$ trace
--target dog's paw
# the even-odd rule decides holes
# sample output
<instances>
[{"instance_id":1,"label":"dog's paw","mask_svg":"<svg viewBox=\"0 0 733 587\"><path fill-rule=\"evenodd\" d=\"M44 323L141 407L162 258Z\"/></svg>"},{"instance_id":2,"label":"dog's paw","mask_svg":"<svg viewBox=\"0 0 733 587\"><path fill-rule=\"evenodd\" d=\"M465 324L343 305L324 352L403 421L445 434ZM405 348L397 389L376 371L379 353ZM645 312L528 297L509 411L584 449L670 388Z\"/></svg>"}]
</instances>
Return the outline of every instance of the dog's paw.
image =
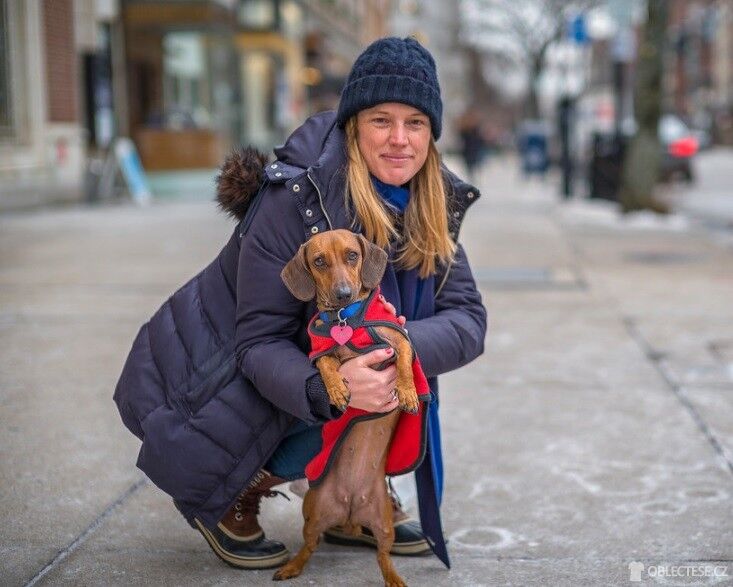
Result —
<instances>
[{"instance_id":1,"label":"dog's paw","mask_svg":"<svg viewBox=\"0 0 733 587\"><path fill-rule=\"evenodd\" d=\"M329 389L328 392L330 403L337 407L337 408L343 412L347 409L350 399L350 393L348 389L345 384L335 389Z\"/></svg>"},{"instance_id":2,"label":"dog's paw","mask_svg":"<svg viewBox=\"0 0 733 587\"><path fill-rule=\"evenodd\" d=\"M400 409L411 414L417 414L419 409L419 402L416 390L413 385L412 389L403 392L398 387L397 394Z\"/></svg>"},{"instance_id":3,"label":"dog's paw","mask_svg":"<svg viewBox=\"0 0 733 587\"><path fill-rule=\"evenodd\" d=\"M407 585L401 577L395 573L393 573L388 576L384 577L385 583L385 587L407 587Z\"/></svg>"},{"instance_id":4,"label":"dog's paw","mask_svg":"<svg viewBox=\"0 0 733 587\"><path fill-rule=\"evenodd\" d=\"M273 581L278 581L285 580L297 577L301 574L303 568L299 568L291 562L292 563L288 563L276 571L273 576Z\"/></svg>"}]
</instances>

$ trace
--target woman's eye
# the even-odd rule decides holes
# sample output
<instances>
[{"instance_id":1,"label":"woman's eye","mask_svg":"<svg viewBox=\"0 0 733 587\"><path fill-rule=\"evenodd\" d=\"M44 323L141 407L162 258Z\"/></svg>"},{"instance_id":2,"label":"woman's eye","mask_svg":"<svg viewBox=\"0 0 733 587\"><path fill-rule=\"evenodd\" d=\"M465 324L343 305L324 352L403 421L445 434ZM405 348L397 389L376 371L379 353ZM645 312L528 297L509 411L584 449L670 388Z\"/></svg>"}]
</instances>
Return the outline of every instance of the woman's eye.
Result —
<instances>
[{"instance_id":1,"label":"woman's eye","mask_svg":"<svg viewBox=\"0 0 733 587\"><path fill-rule=\"evenodd\" d=\"M416 119L409 122L408 124L412 125L410 126L420 127L425 125L425 121L420 119Z\"/></svg>"},{"instance_id":2,"label":"woman's eye","mask_svg":"<svg viewBox=\"0 0 733 587\"><path fill-rule=\"evenodd\" d=\"M373 119L373 122L376 124L381 125L385 125L389 123L388 119L380 117L381 118L377 118Z\"/></svg>"}]
</instances>

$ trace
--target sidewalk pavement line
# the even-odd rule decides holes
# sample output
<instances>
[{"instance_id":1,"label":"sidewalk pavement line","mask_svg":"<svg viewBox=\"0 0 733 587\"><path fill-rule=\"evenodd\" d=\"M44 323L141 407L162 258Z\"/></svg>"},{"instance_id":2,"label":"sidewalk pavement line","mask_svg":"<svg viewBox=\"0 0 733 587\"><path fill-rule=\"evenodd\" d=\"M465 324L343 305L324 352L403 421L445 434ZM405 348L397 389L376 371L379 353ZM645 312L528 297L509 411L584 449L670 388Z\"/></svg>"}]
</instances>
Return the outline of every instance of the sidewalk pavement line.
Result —
<instances>
[{"instance_id":1,"label":"sidewalk pavement line","mask_svg":"<svg viewBox=\"0 0 733 587\"><path fill-rule=\"evenodd\" d=\"M677 383L662 362L662 355L651 346L642 335L637 326L636 320L629 317L623 317L623 323L631 337L638 345L683 406L689 413L696 424L728 469L733 475L733 461L727 455L720 442L688 397L683 387Z\"/></svg>"},{"instance_id":2,"label":"sidewalk pavement line","mask_svg":"<svg viewBox=\"0 0 733 587\"><path fill-rule=\"evenodd\" d=\"M83 544L84 544L91 534L99 528L102 524L112 513L116 509L141 488L148 483L147 477L143 477L131 486L111 504L80 534L67 546L58 552L58 554L40 571L25 584L25 587L31 587L35 585L47 574L53 570L65 559Z\"/></svg>"}]
</instances>

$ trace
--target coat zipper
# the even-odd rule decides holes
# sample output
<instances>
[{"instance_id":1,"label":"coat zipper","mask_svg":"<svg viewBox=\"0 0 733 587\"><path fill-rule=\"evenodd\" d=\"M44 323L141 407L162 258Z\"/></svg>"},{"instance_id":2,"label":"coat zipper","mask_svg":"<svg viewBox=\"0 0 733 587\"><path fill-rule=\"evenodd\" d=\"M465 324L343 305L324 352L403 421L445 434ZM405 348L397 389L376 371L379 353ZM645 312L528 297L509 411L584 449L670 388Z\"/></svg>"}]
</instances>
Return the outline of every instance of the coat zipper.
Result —
<instances>
[{"instance_id":1,"label":"coat zipper","mask_svg":"<svg viewBox=\"0 0 733 587\"><path fill-rule=\"evenodd\" d=\"M454 261L450 261L449 263L439 286L435 293L436 298L439 293L440 293L446 282L450 271L452 267Z\"/></svg>"},{"instance_id":2,"label":"coat zipper","mask_svg":"<svg viewBox=\"0 0 733 587\"><path fill-rule=\"evenodd\" d=\"M309 180L316 190L318 195L319 201L320 206L329 226L329 230L334 230L330 219L326 211L324 206L322 197L321 192L316 183L311 177L308 171L307 176Z\"/></svg>"}]
</instances>

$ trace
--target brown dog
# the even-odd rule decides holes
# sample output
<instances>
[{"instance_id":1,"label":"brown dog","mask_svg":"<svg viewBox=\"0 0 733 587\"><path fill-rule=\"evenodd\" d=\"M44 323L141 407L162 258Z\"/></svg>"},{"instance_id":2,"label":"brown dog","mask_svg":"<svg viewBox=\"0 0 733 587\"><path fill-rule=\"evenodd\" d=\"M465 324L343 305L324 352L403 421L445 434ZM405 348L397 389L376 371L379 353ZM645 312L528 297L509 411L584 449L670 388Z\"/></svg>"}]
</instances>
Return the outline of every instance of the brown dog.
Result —
<instances>
[{"instance_id":1,"label":"brown dog","mask_svg":"<svg viewBox=\"0 0 733 587\"><path fill-rule=\"evenodd\" d=\"M386 586L406 585L394 568L389 555L394 539L392 507L385 485L385 465L394 430L401 413L396 409L379 417L357 422L345 438L325 479L306 493L303 506L305 544L295 557L275 573L273 579L280 580L299 576L316 547L322 532L335 525L344 525L357 535L361 525L369 528L377 541L377 558ZM334 312L354 302L366 299L380 282L387 263L387 254L360 235L344 230L333 230L316 235L304 244L282 272L283 281L294 296L304 301L315 298L320 312ZM414 414L418 409L418 398L412 371L412 348L408 339L395 328L377 327L378 334L394 349L397 376L395 393L401 409ZM340 364L359 354L343 344L337 344L331 353L319 357L315 362L325 383L331 403L344 410L349 402L349 389L338 371Z\"/></svg>"}]
</instances>

